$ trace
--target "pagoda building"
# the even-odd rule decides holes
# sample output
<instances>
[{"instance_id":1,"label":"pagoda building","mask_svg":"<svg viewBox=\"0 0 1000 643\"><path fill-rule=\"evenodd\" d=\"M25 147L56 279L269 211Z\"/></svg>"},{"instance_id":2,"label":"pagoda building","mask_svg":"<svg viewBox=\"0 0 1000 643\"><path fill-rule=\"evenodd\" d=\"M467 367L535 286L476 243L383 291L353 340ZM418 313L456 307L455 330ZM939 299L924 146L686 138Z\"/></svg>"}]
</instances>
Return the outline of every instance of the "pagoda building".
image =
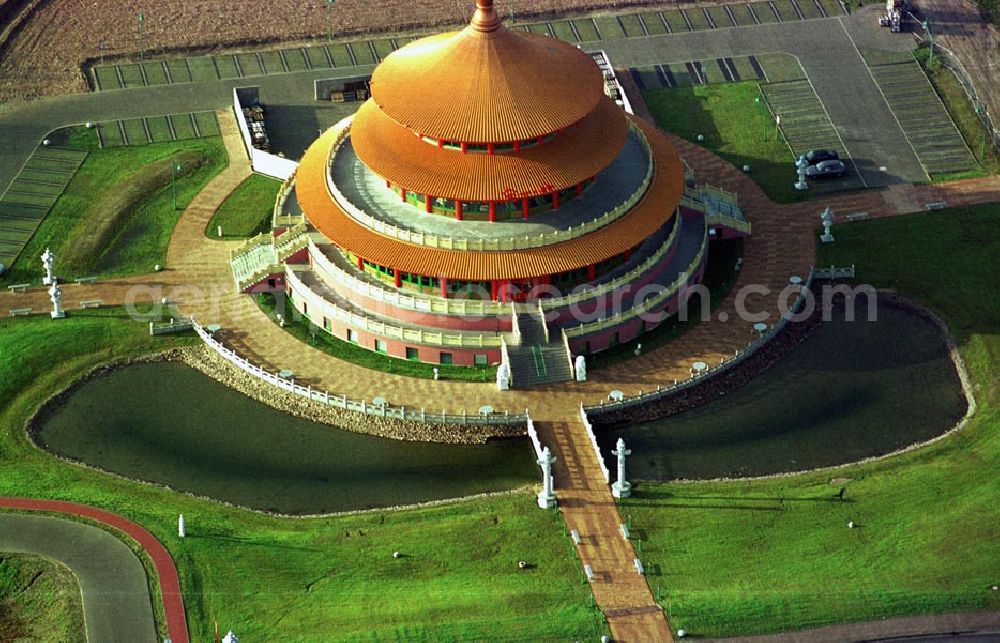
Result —
<instances>
[{"instance_id":1,"label":"pagoda building","mask_svg":"<svg viewBox=\"0 0 1000 643\"><path fill-rule=\"evenodd\" d=\"M590 54L554 38L506 28L489 0L478 0L472 21L464 30L417 39L386 57L370 78L371 96L356 113L323 133L307 150L289 186L304 221L274 238L269 281L246 266L250 254L234 255L234 269L241 290L283 287L293 305L317 326L340 339L399 358L438 364L477 365L507 363L517 387L571 378L574 359L634 339L676 312L687 288L702 279L710 239L750 231L732 195L697 189L672 143L652 125L625 112L605 92L606 78Z\"/></svg>"}]
</instances>

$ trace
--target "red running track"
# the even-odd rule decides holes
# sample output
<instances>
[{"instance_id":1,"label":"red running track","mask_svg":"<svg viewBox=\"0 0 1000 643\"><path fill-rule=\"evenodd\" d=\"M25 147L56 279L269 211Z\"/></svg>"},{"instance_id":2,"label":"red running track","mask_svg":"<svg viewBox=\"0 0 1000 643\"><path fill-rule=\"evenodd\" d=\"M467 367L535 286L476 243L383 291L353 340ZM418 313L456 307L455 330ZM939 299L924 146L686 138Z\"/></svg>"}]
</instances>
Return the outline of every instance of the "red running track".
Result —
<instances>
[{"instance_id":1,"label":"red running track","mask_svg":"<svg viewBox=\"0 0 1000 643\"><path fill-rule=\"evenodd\" d=\"M151 533L141 526L119 515L89 506L71 502L23 498L0 497L0 508L51 512L86 517L115 528L127 534L141 545L154 563L159 580L168 632L172 643L190 643L186 622L185 612L176 568L168 551Z\"/></svg>"}]
</instances>

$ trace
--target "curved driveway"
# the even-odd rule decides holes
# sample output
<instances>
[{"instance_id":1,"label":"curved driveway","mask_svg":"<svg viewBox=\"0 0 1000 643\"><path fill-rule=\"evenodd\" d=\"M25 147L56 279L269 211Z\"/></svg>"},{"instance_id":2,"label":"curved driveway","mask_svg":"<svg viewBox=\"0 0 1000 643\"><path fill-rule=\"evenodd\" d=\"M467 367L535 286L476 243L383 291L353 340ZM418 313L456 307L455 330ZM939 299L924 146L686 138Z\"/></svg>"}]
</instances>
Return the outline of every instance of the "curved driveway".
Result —
<instances>
[{"instance_id":1,"label":"curved driveway","mask_svg":"<svg viewBox=\"0 0 1000 643\"><path fill-rule=\"evenodd\" d=\"M38 555L59 561L71 569L78 579L82 593L87 639L91 641L157 641L157 636L145 571L140 561L122 541L100 528L52 516L12 514L0 516L0 551Z\"/></svg>"},{"instance_id":2,"label":"curved driveway","mask_svg":"<svg viewBox=\"0 0 1000 643\"><path fill-rule=\"evenodd\" d=\"M97 528L56 518L39 530L37 522L6 522L10 519L38 517L0 514L0 550L21 551L45 554L39 549L6 549L21 546L36 548L52 539L51 547L64 547L65 555L50 555L66 563L80 577L89 641L157 641L145 572L140 562L127 546L112 535ZM140 525L121 516L98 508L72 502L26 498L0 497L0 508L57 513L87 518L122 531L144 548L156 569L169 637L175 643L190 643L177 571L169 552L152 534ZM87 605L102 606L113 620L128 621L141 610L132 602L144 602L149 614L148 626L136 625L135 635L100 634L90 635L92 615ZM100 545L96 535L84 536L85 532L69 531L68 525L85 527L103 534L131 557L141 578L136 585L124 585L133 582L125 564L118 557L104 559L105 552L114 551L110 545ZM96 568L107 567L99 572L111 575L111 589L106 585L86 585L75 560L97 562ZM118 627L124 624L110 623L106 627ZM104 616L95 615L99 625Z\"/></svg>"}]
</instances>

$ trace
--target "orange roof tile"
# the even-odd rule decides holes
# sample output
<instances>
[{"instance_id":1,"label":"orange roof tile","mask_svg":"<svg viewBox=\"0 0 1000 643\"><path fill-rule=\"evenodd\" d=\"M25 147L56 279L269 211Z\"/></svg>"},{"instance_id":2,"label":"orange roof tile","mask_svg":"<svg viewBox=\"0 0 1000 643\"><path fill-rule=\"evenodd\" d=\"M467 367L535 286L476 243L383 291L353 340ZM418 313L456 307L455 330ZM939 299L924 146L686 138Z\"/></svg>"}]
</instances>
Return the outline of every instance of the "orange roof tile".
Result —
<instances>
[{"instance_id":1,"label":"orange roof tile","mask_svg":"<svg viewBox=\"0 0 1000 643\"><path fill-rule=\"evenodd\" d=\"M386 57L373 73L371 84L372 96L383 112L404 127L425 135L454 142L481 143L526 140L558 131L575 123L594 110L603 94L603 76L591 57L570 44L543 35L511 31L501 25L485 32L473 24L461 31L436 35L414 41Z\"/></svg>"},{"instance_id":2,"label":"orange roof tile","mask_svg":"<svg viewBox=\"0 0 1000 643\"><path fill-rule=\"evenodd\" d=\"M491 155L438 148L421 140L386 116L370 101L366 102L355 116L351 130L351 142L360 160L379 176L409 190L434 196L480 202L512 200L549 193L571 187L596 175L614 160L625 144L627 132L624 114L611 99L605 97L593 112L550 142L515 152L504 152Z\"/></svg>"},{"instance_id":3,"label":"orange roof tile","mask_svg":"<svg viewBox=\"0 0 1000 643\"><path fill-rule=\"evenodd\" d=\"M668 221L673 215L684 190L684 174L681 161L674 147L650 124L634 119L646 134L654 152L656 172L647 194L630 212L613 223L586 236L540 248L505 252L463 252L435 249L412 244L379 234L354 220L335 203L327 187L327 163L337 132L329 129L306 152L296 174L296 191L298 200L309 221L334 243L371 261L412 273L426 275L443 275L451 279L485 281L497 279L519 279L563 272L600 262L634 248Z\"/></svg>"}]
</instances>

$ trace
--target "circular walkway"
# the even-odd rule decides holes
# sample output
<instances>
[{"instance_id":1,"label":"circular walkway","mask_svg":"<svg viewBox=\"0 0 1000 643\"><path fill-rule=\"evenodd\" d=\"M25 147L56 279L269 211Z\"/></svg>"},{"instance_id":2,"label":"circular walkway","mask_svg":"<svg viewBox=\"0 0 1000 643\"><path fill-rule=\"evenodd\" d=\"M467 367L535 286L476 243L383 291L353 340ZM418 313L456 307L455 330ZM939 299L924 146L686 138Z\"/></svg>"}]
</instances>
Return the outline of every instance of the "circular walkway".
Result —
<instances>
[{"instance_id":1,"label":"circular walkway","mask_svg":"<svg viewBox=\"0 0 1000 643\"><path fill-rule=\"evenodd\" d=\"M80 580L88 641L158 641L146 573L140 561L128 546L109 532L96 527L67 519L44 515L0 514L0 551L34 554L61 561L73 571ZM155 566L160 585L169 636L173 643L190 643L178 576L172 559L163 545L143 527L119 515L92 507L70 502L20 498L0 497L0 509L13 509L61 514L87 518L124 532L143 547Z\"/></svg>"}]
</instances>

